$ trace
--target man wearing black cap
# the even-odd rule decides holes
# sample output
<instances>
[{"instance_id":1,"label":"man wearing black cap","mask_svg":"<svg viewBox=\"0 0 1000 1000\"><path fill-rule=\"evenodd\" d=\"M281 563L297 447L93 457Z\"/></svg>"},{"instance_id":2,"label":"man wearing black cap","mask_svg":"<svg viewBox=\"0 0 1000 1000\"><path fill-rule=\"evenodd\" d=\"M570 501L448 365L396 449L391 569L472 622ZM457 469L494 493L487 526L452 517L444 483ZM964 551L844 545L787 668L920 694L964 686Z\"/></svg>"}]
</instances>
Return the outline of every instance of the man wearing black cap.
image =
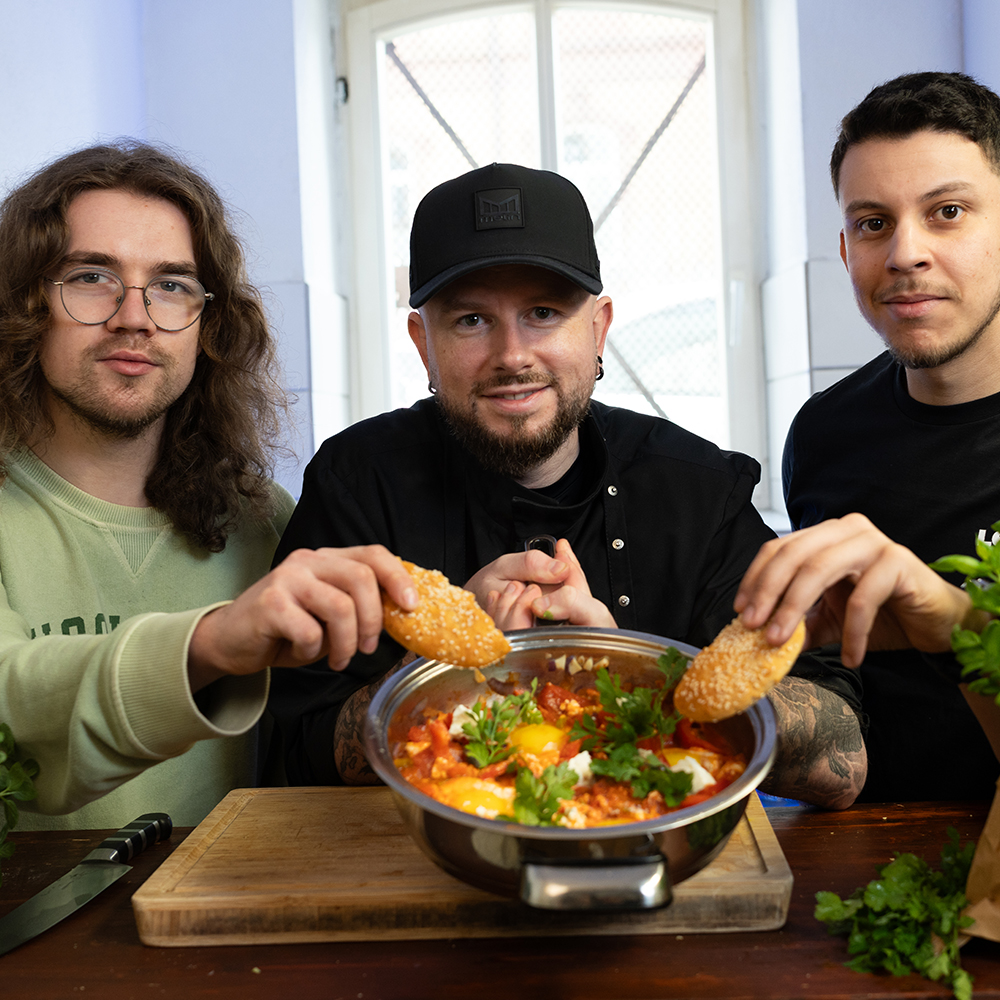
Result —
<instances>
[{"instance_id":1,"label":"man wearing black cap","mask_svg":"<svg viewBox=\"0 0 1000 1000\"><path fill-rule=\"evenodd\" d=\"M770 533L750 503L760 467L747 456L726 452L667 421L591 401L613 308L602 287L590 216L579 190L555 173L495 163L442 184L427 195L417 208L411 233L409 332L427 368L431 398L355 425L327 441L307 469L301 499L278 551L380 542L404 559L437 570L471 590L503 629L528 627L537 616L587 625L635 629L702 646L733 618L733 599L744 571ZM366 768L358 737L368 686L398 663L403 650L385 634L373 655L357 655L343 673L331 673L325 663L273 678L271 708L281 734L287 775L292 784L363 782ZM785 734L773 790L838 808L850 804L864 780L865 758L851 676L828 673L805 659L772 696ZM541 534L559 539L554 557L525 545Z\"/></svg>"}]
</instances>

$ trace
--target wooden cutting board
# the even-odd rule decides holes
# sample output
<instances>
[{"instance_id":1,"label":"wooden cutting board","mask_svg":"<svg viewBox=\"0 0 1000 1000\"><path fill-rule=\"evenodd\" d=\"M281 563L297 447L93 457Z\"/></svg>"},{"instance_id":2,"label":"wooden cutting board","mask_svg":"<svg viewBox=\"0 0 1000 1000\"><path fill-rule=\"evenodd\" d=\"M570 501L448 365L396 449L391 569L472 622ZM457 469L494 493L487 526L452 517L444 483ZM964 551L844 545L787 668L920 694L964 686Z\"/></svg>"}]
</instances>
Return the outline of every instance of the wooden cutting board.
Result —
<instances>
[{"instance_id":1,"label":"wooden cutting board","mask_svg":"<svg viewBox=\"0 0 1000 1000\"><path fill-rule=\"evenodd\" d=\"M466 885L445 873L422 854L406 832L387 788L325 788L238 789L228 794L132 897L140 939L147 945L169 946L575 934L687 933L776 929L786 921L793 877L756 793L721 855L702 871L675 887L672 905L660 910L618 914L539 911Z\"/></svg>"}]
</instances>

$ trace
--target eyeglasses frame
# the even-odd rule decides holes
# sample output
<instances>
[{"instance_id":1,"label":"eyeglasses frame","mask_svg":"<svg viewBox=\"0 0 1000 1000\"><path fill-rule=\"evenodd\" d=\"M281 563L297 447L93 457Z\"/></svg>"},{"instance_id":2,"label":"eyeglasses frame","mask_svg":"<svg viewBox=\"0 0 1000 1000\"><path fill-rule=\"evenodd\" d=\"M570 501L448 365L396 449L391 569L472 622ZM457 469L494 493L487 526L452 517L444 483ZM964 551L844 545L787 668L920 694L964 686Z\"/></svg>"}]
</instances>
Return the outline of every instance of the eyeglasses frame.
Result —
<instances>
[{"instance_id":1,"label":"eyeglasses frame","mask_svg":"<svg viewBox=\"0 0 1000 1000\"><path fill-rule=\"evenodd\" d=\"M168 272L158 273L152 276L144 286L127 285L122 277L108 267L94 266L93 270L113 275L121 285L124 291L114 311L103 320L90 322L77 319L67 308L63 295L63 289L67 276L78 270L87 270L88 265L78 265L66 272L61 280L47 278L43 280L60 287L60 300L69 317L81 325L102 325L110 321L120 310L125 300L125 294L130 289L137 289L141 291L145 310L149 319L158 329L169 333L180 332L188 328L200 319L207 304L215 298L214 293L207 291L198 279L188 275L175 275L178 277L196 281L203 289L205 301L197 315L183 327L172 329L161 327L149 312L150 299L147 295L147 290L151 284L159 278L172 276Z\"/></svg>"}]
</instances>

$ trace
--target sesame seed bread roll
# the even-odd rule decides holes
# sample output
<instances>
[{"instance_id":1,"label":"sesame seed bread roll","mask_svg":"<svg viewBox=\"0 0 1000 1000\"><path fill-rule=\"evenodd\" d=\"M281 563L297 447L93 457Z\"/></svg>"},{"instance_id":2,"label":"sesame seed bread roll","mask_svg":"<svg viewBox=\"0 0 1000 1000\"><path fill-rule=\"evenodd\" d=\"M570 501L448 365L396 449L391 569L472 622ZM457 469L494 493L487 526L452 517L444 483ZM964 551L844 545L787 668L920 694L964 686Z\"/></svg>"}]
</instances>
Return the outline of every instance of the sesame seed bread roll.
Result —
<instances>
[{"instance_id":1,"label":"sesame seed bread roll","mask_svg":"<svg viewBox=\"0 0 1000 1000\"><path fill-rule=\"evenodd\" d=\"M451 584L441 572L421 568L403 560L403 565L414 579L419 599L417 607L411 612L404 612L383 590L384 629L407 649L421 656L463 667L474 668L488 665L500 659L510 651L510 644L488 615L480 608L472 593Z\"/></svg>"},{"instance_id":2,"label":"sesame seed bread roll","mask_svg":"<svg viewBox=\"0 0 1000 1000\"><path fill-rule=\"evenodd\" d=\"M805 636L804 620L799 623L792 635L782 646L774 647L764 637L765 626L750 631L738 617L719 633L715 640L696 655L674 692L674 708L693 721L703 722L718 721L742 712L763 696L787 674L802 649Z\"/></svg>"}]
</instances>

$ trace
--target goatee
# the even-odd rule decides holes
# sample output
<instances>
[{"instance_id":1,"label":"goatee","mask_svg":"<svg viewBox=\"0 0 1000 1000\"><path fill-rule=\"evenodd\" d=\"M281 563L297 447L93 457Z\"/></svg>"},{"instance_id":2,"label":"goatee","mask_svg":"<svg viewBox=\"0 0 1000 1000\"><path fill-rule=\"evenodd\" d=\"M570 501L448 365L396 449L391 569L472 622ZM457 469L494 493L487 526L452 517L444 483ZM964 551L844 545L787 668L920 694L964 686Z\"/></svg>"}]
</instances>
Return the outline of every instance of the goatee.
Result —
<instances>
[{"instance_id":1,"label":"goatee","mask_svg":"<svg viewBox=\"0 0 1000 1000\"><path fill-rule=\"evenodd\" d=\"M906 349L890 342L889 338L878 331L881 338L892 358L906 369L913 370L936 368L953 360L975 345L1000 313L1000 290L987 314L979 325L959 342L928 349L921 352ZM897 282L882 295L883 300L898 292L930 290L915 282L903 280Z\"/></svg>"},{"instance_id":2,"label":"goatee","mask_svg":"<svg viewBox=\"0 0 1000 1000\"><path fill-rule=\"evenodd\" d=\"M590 391L584 390L570 397L564 393L558 380L551 376L529 375L497 378L474 385L469 399L473 400L472 408L459 408L439 392L435 397L455 438L485 468L501 476L516 480L523 479L532 470L555 454L587 416L590 405ZM515 417L510 420L510 431L505 434L497 434L483 425L475 413L475 399L484 389L508 385L542 383L555 389L557 400L557 411L550 424L533 434L524 433L527 417Z\"/></svg>"}]
</instances>

